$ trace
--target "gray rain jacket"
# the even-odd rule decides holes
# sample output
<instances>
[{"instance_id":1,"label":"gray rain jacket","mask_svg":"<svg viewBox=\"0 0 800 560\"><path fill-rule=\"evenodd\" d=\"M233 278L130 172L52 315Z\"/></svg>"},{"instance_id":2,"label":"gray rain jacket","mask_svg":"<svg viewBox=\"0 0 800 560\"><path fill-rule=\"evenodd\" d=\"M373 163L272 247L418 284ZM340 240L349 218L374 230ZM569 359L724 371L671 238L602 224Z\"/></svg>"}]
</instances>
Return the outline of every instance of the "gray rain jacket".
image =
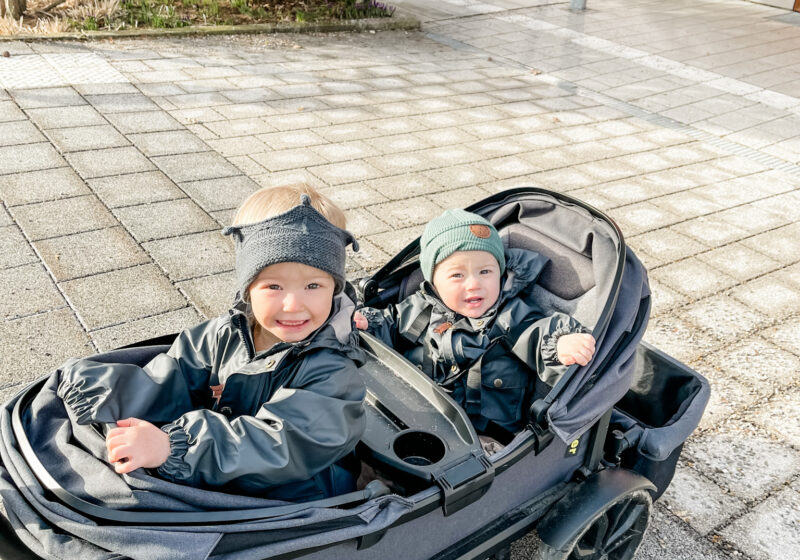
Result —
<instances>
[{"instance_id":1,"label":"gray rain jacket","mask_svg":"<svg viewBox=\"0 0 800 560\"><path fill-rule=\"evenodd\" d=\"M438 384L450 392L455 401L464 407L478 431L487 431L492 423L510 432L520 431L526 421L526 405L537 388L537 376L547 386L538 388L543 391L558 380L567 369L557 360L556 343L561 335L576 332L588 332L576 320L565 314L546 315L533 299L532 288L549 260L536 252L520 249L506 249L506 268L498 301L483 317L473 319L459 315L445 306L430 283L424 281L418 290L399 303L383 310L366 308L360 310L369 322L368 331L396 349L417 365Z\"/></svg>"},{"instance_id":2,"label":"gray rain jacket","mask_svg":"<svg viewBox=\"0 0 800 560\"><path fill-rule=\"evenodd\" d=\"M365 360L350 325L354 303L343 293L334 297L333 313L326 323L306 340L296 343L280 343L267 350L255 353L246 304L240 303L227 314L182 331L166 353L159 355L143 368L129 364L107 364L86 359L70 360L62 366L58 394L73 411L79 424L111 423L131 416L159 424L170 437L171 454L157 472L164 478L197 487L228 487L266 497L300 500L321 498L330 493L324 470L352 451L365 429L364 399L366 390L356 367Z\"/></svg>"}]
</instances>

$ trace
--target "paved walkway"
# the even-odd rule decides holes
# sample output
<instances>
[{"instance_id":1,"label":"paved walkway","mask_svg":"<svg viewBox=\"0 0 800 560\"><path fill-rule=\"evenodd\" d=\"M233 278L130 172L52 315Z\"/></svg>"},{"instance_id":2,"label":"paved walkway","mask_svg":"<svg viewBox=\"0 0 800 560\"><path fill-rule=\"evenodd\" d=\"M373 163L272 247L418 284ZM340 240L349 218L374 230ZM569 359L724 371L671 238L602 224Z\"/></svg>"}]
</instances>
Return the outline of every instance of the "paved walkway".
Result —
<instances>
[{"instance_id":1,"label":"paved walkway","mask_svg":"<svg viewBox=\"0 0 800 560\"><path fill-rule=\"evenodd\" d=\"M800 195L800 13L736 0L588 0L589 11L572 14L566 1L492 0L486 2L403 0L400 8L422 19L424 31L303 36L293 35L82 43L0 43L0 105L0 397L4 400L24 384L70 356L89 354L187 326L225 309L233 285L231 249L218 233L242 198L259 186L303 179L319 186L345 208L363 249L352 258L350 273L356 277L374 269L421 232L422 225L446 207L460 206L514 185L537 185L573 194L610 213L649 268L655 306L646 339L710 377L714 394L701 428L687 444L674 482L661 502L639 558L800 559ZM523 558L535 543L531 538L515 548L515 558Z\"/></svg>"}]
</instances>

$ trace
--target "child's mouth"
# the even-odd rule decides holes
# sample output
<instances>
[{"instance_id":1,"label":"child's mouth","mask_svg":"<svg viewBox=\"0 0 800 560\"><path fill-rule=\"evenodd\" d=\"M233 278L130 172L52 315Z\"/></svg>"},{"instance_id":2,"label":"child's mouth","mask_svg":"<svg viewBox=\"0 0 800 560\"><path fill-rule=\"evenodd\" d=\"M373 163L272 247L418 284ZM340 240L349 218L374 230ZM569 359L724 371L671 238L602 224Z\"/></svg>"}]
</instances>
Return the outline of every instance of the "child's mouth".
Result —
<instances>
[{"instance_id":1,"label":"child's mouth","mask_svg":"<svg viewBox=\"0 0 800 560\"><path fill-rule=\"evenodd\" d=\"M475 296L477 297L473 297L467 298L465 299L465 303L469 306L477 307L478 306L484 301L484 298Z\"/></svg>"},{"instance_id":2,"label":"child's mouth","mask_svg":"<svg viewBox=\"0 0 800 560\"><path fill-rule=\"evenodd\" d=\"M278 325L284 328L289 329L296 329L300 328L304 326L308 323L308 320L277 320Z\"/></svg>"}]
</instances>

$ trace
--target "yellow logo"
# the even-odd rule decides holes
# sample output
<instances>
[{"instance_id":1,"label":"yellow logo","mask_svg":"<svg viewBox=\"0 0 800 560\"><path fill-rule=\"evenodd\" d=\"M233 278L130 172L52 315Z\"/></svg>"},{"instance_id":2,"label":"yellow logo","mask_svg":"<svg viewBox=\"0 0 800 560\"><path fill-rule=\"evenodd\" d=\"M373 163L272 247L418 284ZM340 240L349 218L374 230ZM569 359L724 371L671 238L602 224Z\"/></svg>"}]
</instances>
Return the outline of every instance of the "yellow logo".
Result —
<instances>
[{"instance_id":1,"label":"yellow logo","mask_svg":"<svg viewBox=\"0 0 800 560\"><path fill-rule=\"evenodd\" d=\"M568 450L568 454L573 455L577 453L578 448L580 444L580 439L576 439L570 443Z\"/></svg>"}]
</instances>

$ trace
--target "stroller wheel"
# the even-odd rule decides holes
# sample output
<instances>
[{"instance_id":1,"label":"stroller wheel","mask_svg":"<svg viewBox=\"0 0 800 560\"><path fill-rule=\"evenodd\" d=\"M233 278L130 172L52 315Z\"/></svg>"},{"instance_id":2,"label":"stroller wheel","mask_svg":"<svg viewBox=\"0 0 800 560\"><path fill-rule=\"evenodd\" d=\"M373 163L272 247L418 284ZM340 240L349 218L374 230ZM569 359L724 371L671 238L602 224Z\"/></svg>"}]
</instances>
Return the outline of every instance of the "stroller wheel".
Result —
<instances>
[{"instance_id":1,"label":"stroller wheel","mask_svg":"<svg viewBox=\"0 0 800 560\"><path fill-rule=\"evenodd\" d=\"M649 492L645 490L636 490L620 497L588 521L575 539L562 550L555 549L542 541L535 556L535 560L631 560L642 541L649 520L652 502Z\"/></svg>"}]
</instances>

